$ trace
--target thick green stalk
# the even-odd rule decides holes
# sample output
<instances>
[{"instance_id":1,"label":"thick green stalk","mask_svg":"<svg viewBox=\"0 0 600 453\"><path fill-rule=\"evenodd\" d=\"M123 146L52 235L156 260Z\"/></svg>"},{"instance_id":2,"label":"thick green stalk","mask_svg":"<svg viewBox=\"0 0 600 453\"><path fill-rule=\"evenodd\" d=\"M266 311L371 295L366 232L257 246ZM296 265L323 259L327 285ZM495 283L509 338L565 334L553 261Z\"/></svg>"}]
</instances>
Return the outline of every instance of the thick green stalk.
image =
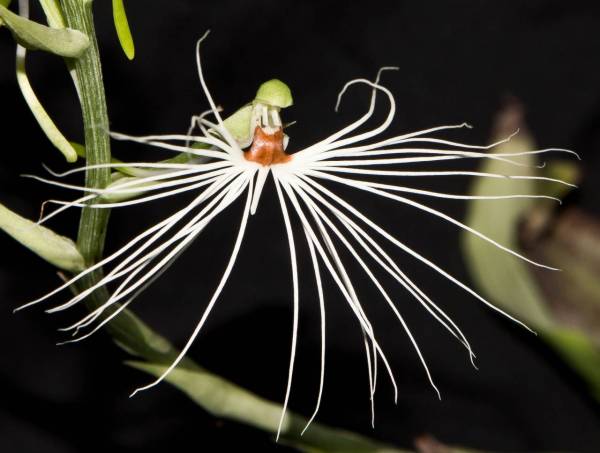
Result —
<instances>
[{"instance_id":1,"label":"thick green stalk","mask_svg":"<svg viewBox=\"0 0 600 453\"><path fill-rule=\"evenodd\" d=\"M62 4L68 26L86 34L90 41L90 46L84 54L73 62L78 88L84 126L86 157L86 165L110 164L110 142L108 132L108 118L98 46L94 27L91 0L63 0ZM78 248L84 258L86 266L92 265L102 257L110 211L106 209L83 208L81 214L77 242ZM85 186L89 188L105 188L110 182L110 168L92 168L85 171ZM102 278L102 269L89 274L78 283L76 290L80 291L93 285ZM86 299L86 303L91 310L108 298L108 293L104 287Z\"/></svg>"},{"instance_id":2,"label":"thick green stalk","mask_svg":"<svg viewBox=\"0 0 600 453\"><path fill-rule=\"evenodd\" d=\"M97 42L94 29L91 0L63 0L63 6L68 26L81 31L87 35L90 40L90 46L83 56L76 60L74 65L78 80L85 135L86 157L87 165L105 164L110 163L110 143L108 133L109 127L102 73ZM81 216L77 244L88 265L92 264L102 257L106 231L109 215L109 210L84 208ZM88 188L103 188L110 183L110 169L106 168L87 169L85 183Z\"/></svg>"}]
</instances>

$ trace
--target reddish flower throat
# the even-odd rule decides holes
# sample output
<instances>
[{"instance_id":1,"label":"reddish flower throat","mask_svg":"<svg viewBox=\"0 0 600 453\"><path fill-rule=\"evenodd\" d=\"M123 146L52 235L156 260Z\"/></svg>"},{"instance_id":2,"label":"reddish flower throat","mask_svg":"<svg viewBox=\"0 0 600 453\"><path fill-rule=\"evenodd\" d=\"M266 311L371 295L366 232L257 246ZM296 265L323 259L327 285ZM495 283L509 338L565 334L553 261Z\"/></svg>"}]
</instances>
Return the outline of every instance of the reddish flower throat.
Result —
<instances>
[{"instance_id":1,"label":"reddish flower throat","mask_svg":"<svg viewBox=\"0 0 600 453\"><path fill-rule=\"evenodd\" d=\"M284 163L290 161L292 157L284 152L283 141L284 135L281 127L276 130L273 134L266 133L260 126L256 126L253 141L250 148L244 152L246 160L256 162L264 166L269 166L273 164Z\"/></svg>"}]
</instances>

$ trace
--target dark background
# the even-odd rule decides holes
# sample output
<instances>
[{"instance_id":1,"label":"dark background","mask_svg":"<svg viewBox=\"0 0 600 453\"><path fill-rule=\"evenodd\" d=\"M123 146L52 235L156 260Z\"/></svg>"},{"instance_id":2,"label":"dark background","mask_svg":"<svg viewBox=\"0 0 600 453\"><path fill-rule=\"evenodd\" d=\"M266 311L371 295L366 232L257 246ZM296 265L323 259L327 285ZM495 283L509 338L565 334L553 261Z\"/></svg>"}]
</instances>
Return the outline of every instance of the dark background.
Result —
<instances>
[{"instance_id":1,"label":"dark background","mask_svg":"<svg viewBox=\"0 0 600 453\"><path fill-rule=\"evenodd\" d=\"M395 94L398 108L393 134L468 120L476 129L448 136L473 143L487 142L493 118L507 94L517 96L525 106L528 124L541 146L573 147L584 156L584 179L578 194L568 201L600 215L598 171L600 111L600 7L597 2L533 1L407 1L385 2L195 1L126 2L137 47L136 60L126 62L113 31L110 2L97 0L95 10L112 129L134 134L184 132L190 116L207 108L196 74L193 49L196 39L209 28L213 31L204 47L204 70L214 98L228 113L252 98L259 83L275 76L289 83L295 96L295 106L285 113L285 120L298 120L289 132L294 150L322 138L365 111L367 90L352 90L338 116L332 111L338 91L349 78L373 77L380 66L399 65L399 73L385 73L384 83ZM400 393L397 407L382 372L377 401L376 428L371 430L366 367L359 328L338 292L327 282L328 347L325 390L319 422L348 429L408 448L416 436L427 432L448 443L502 451L562 450L600 452L600 410L587 396L582 382L537 338L489 310L450 283L404 255L396 254L399 264L455 319L474 346L480 371L472 369L463 350L401 290L396 297L421 346L444 399L438 402L404 333L377 295L356 279L369 314L396 372ZM240 449L288 451L265 434L229 421L216 420L166 383L129 400L129 392L150 378L121 364L126 357L104 333L75 346L55 347L61 336L54 330L82 312L50 317L37 308L13 316L11 309L54 288L59 282L52 268L5 235L0 235L0 452L209 451ZM235 271L205 329L190 355L205 367L275 402L284 400L291 328L291 283L287 245L271 181L252 220ZM172 270L138 299L135 312L180 346L194 326L230 252L241 208L239 203L204 232ZM18 90L14 75L14 42L4 28L0 32L0 97L3 115L0 151L0 202L30 218L37 218L41 202L49 197L69 198L73 195L18 177L23 173L42 173L42 161L57 169L68 167L38 129ZM441 221L389 203L341 191L402 239L460 279L468 279L459 251L459 231ZM290 408L309 416L317 395L319 344L318 308L306 248L299 248L302 289L300 341ZM69 138L83 140L76 98L61 59L33 53L28 61L31 80L46 107ZM108 241L110 250L187 199L113 212ZM122 159L155 158L145 149L116 142L112 151ZM468 189L468 179L433 180L427 187L459 193ZM53 228L74 238L77 215L75 211L51 223ZM431 203L460 218L465 213L462 202Z\"/></svg>"}]
</instances>

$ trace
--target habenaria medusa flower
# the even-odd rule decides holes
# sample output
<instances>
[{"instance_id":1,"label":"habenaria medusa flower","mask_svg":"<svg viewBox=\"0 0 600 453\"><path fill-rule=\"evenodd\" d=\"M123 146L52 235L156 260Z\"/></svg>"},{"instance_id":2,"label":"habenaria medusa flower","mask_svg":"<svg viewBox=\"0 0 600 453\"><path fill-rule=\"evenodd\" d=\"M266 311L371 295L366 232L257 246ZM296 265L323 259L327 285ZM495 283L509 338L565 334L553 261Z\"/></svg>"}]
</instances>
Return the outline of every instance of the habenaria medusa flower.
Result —
<instances>
[{"instance_id":1,"label":"habenaria medusa flower","mask_svg":"<svg viewBox=\"0 0 600 453\"><path fill-rule=\"evenodd\" d=\"M112 282L120 282L105 303L65 330L73 332L76 341L89 337L130 305L140 293L164 272L204 229L239 198L245 199L239 228L229 260L212 296L181 352L159 378L134 392L147 389L159 383L178 365L200 333L231 274L244 239L247 224L257 211L262 191L275 189L283 218L290 252L293 296L293 323L288 376L279 429L283 422L292 384L297 338L300 299L296 249L296 240L307 242L317 288L321 320L320 383L312 421L319 410L325 371L325 298L322 282L323 271L329 275L358 321L363 334L368 369L372 414L378 364L382 364L392 383L396 397L398 392L391 368L340 253L351 256L378 291L410 340L432 386L439 395L424 358L398 305L377 275L389 275L417 301L427 312L465 347L472 363L475 356L466 337L448 315L416 285L390 256L389 249L397 248L429 267L489 307L517 323L527 327L387 231L353 205L352 201L339 196L330 186L345 186L415 208L452 224L535 266L551 268L533 261L452 217L407 196L414 195L458 200L522 198L553 198L544 195L522 194L487 196L458 195L418 189L403 185L413 178L467 176L482 178L512 178L549 181L561 185L567 182L540 176L517 176L469 171L432 171L414 170L408 164L475 159L494 159L519 166L518 156L556 151L575 154L565 149L546 149L507 154L490 152L494 147L511 138L486 146L474 146L434 137L437 132L470 127L466 124L440 126L388 138L379 138L391 126L395 112L395 101L391 92L379 82L382 71L395 68L381 68L375 80L357 79L348 82L338 96L338 104L348 89L356 85L367 86L371 91L369 110L357 120L305 149L288 152L288 138L284 132L280 111L293 103L289 88L281 81L271 80L260 87L255 100L224 121L206 85L200 61L200 39L196 51L198 74L211 110L193 118L190 129L186 135L153 135L140 137L111 133L114 139L138 142L178 153L181 158L157 163L118 163L93 166L129 172L130 176L120 178L104 189L93 189L37 178L60 187L85 191L86 195L72 202L52 201L64 205L39 221L44 221L69 207L84 206L100 209L124 207L189 192L195 196L189 204L136 236L115 252L78 274L50 293L21 307L35 305L61 292L91 272L104 266L113 265L112 269L95 285L47 311L53 313L76 305L97 289ZM378 96L383 95L389 105L384 121L371 129L363 129L374 113ZM304 232L303 238L294 237L292 225L298 221ZM86 170L89 166L54 175L60 177ZM372 182L372 176L383 177L387 182ZM270 175L274 183L266 185Z\"/></svg>"}]
</instances>

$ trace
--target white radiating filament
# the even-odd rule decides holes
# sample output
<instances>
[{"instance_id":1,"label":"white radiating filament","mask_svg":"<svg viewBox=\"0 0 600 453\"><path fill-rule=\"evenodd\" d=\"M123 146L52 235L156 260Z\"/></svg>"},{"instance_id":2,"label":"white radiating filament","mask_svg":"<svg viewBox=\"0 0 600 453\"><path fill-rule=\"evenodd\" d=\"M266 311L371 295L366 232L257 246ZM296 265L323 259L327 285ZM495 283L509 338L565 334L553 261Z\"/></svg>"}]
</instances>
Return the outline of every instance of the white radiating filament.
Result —
<instances>
[{"instance_id":1,"label":"white radiating filament","mask_svg":"<svg viewBox=\"0 0 600 453\"><path fill-rule=\"evenodd\" d=\"M318 414L325 385L326 306L322 273L324 268L355 317L362 332L366 356L371 406L371 419L374 424L378 363L382 362L390 379L397 401L398 390L393 371L360 298L358 281L353 280L337 249L340 243L374 286L403 329L418 357L433 389L440 396L422 352L402 314L401 305L384 286L378 271L390 276L446 330L464 346L473 365L475 355L465 335L446 313L402 270L385 248L391 244L429 267L491 308L524 327L529 328L388 232L348 200L339 196L329 186L340 185L416 209L445 221L532 265L553 270L550 266L534 261L446 214L408 196L443 198L451 200L497 200L528 198L558 199L542 194L521 193L479 196L446 193L420 189L405 184L425 178L466 177L527 180L572 186L567 182L534 174L528 175L497 174L467 170L414 170L411 165L489 159L524 168L520 157L554 152L578 155L570 150L554 148L500 154L493 150L513 136L485 146L473 145L437 138L433 134L471 127L467 123L440 126L389 138L378 139L392 124L396 107L392 92L380 84L381 72L398 68L382 68L374 81L359 79L349 81L339 94L336 110L346 92L359 84L371 89L368 111L357 120L310 146L294 153L288 161L263 166L245 159L244 152L224 125L220 112L208 90L201 68L200 44L206 35L197 44L198 75L211 110L192 118L188 134L149 135L138 137L112 132L112 139L135 142L190 156L187 163L151 163L139 162L92 165L59 173L48 170L56 179L97 168L128 169L140 175L118 181L105 188L94 189L31 175L26 176L44 183L85 193L73 201L48 200L59 207L39 220L41 224L71 207L86 207L96 209L120 208L166 198L189 192L196 194L187 205L139 234L117 250L47 294L20 307L24 308L44 302L105 266L112 268L93 285L47 311L52 314L75 306L100 288L113 283L116 287L107 300L80 320L62 329L75 335L69 342L79 341L95 333L118 315L171 266L207 226L245 194L246 199L233 248L225 269L199 320L179 354L158 378L132 393L150 388L162 381L180 362L194 343L231 275L242 246L250 216L257 212L262 192L274 184L283 219L290 254L293 313L288 375L281 416L277 428L277 438L287 426L285 416L290 401L298 339L299 313L301 302L297 243L294 236L294 225L298 222L303 231L316 284L321 326L320 370L318 392L314 410L303 431L307 429ZM390 106L382 122L368 130L357 133L374 115L378 93L382 93ZM263 123L276 128L281 122L276 112L265 107ZM205 149L192 148L189 143L200 143ZM202 135L191 134L198 127ZM379 177L376 181L359 177Z\"/></svg>"}]
</instances>

